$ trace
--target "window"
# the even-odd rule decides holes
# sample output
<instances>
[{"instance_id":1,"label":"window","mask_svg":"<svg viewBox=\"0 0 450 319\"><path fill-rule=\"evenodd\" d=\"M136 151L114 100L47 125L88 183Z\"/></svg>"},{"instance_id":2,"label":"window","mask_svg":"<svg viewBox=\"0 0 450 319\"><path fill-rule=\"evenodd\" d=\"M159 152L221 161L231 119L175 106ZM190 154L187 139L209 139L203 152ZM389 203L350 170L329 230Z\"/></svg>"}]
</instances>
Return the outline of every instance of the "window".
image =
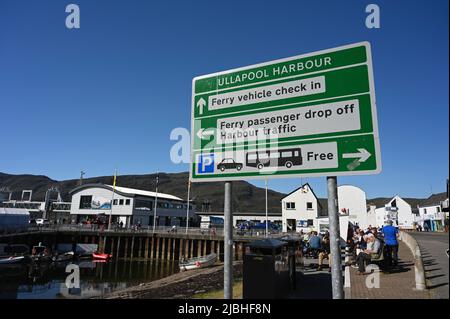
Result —
<instances>
[{"instance_id":1,"label":"window","mask_svg":"<svg viewBox=\"0 0 450 319\"><path fill-rule=\"evenodd\" d=\"M122 199L119 200L119 205L123 205L124 204L124 200Z\"/></svg>"},{"instance_id":2,"label":"window","mask_svg":"<svg viewBox=\"0 0 450 319\"><path fill-rule=\"evenodd\" d=\"M280 156L279 152L274 152L270 153L270 158L275 159L275 158L279 158Z\"/></svg>"},{"instance_id":3,"label":"window","mask_svg":"<svg viewBox=\"0 0 450 319\"><path fill-rule=\"evenodd\" d=\"M79 208L82 209L91 209L92 197L93 196L81 196L80 199L80 204Z\"/></svg>"},{"instance_id":4,"label":"window","mask_svg":"<svg viewBox=\"0 0 450 319\"><path fill-rule=\"evenodd\" d=\"M114 199L113 204L113 205L117 205L118 204L118 200L116 199Z\"/></svg>"},{"instance_id":5,"label":"window","mask_svg":"<svg viewBox=\"0 0 450 319\"><path fill-rule=\"evenodd\" d=\"M292 157L292 151L288 151L286 152L282 152L281 155L283 158L287 158Z\"/></svg>"},{"instance_id":6,"label":"window","mask_svg":"<svg viewBox=\"0 0 450 319\"><path fill-rule=\"evenodd\" d=\"M427 210L428 209L424 208L424 214L427 214Z\"/></svg>"},{"instance_id":7,"label":"window","mask_svg":"<svg viewBox=\"0 0 450 319\"><path fill-rule=\"evenodd\" d=\"M313 219L309 219L308 218L307 223L308 228L309 226L313 226Z\"/></svg>"},{"instance_id":8,"label":"window","mask_svg":"<svg viewBox=\"0 0 450 319\"><path fill-rule=\"evenodd\" d=\"M313 208L313 203L311 202L307 202L306 205L307 210L312 210Z\"/></svg>"},{"instance_id":9,"label":"window","mask_svg":"<svg viewBox=\"0 0 450 319\"><path fill-rule=\"evenodd\" d=\"M295 202L286 202L286 209L295 209Z\"/></svg>"},{"instance_id":10,"label":"window","mask_svg":"<svg viewBox=\"0 0 450 319\"><path fill-rule=\"evenodd\" d=\"M130 205L130 199L126 199L125 201L125 205Z\"/></svg>"},{"instance_id":11,"label":"window","mask_svg":"<svg viewBox=\"0 0 450 319\"><path fill-rule=\"evenodd\" d=\"M437 211L438 213L441 212L441 209L438 205L437 207Z\"/></svg>"}]
</instances>

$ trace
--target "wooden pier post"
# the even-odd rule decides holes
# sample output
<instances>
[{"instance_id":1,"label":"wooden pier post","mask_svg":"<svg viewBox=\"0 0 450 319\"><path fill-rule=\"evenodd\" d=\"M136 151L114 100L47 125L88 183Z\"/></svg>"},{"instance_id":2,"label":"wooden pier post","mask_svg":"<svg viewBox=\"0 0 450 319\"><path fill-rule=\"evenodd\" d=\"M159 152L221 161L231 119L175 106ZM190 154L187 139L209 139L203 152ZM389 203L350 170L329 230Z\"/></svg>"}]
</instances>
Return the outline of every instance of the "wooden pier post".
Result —
<instances>
[{"instance_id":1,"label":"wooden pier post","mask_svg":"<svg viewBox=\"0 0 450 319\"><path fill-rule=\"evenodd\" d=\"M127 259L128 257L128 237L125 237L125 242L124 255L124 259Z\"/></svg>"},{"instance_id":2,"label":"wooden pier post","mask_svg":"<svg viewBox=\"0 0 450 319\"><path fill-rule=\"evenodd\" d=\"M114 254L114 237L111 237L110 243L111 242L109 253L111 254Z\"/></svg>"},{"instance_id":3,"label":"wooden pier post","mask_svg":"<svg viewBox=\"0 0 450 319\"><path fill-rule=\"evenodd\" d=\"M134 254L134 248L135 236L132 236L131 246L131 250L130 257L132 261Z\"/></svg>"},{"instance_id":4,"label":"wooden pier post","mask_svg":"<svg viewBox=\"0 0 450 319\"><path fill-rule=\"evenodd\" d=\"M165 241L166 243L166 238L163 237L161 238L162 242L161 258L162 259L166 258L165 257L166 251L165 252L166 247L164 246L166 246Z\"/></svg>"},{"instance_id":5,"label":"wooden pier post","mask_svg":"<svg viewBox=\"0 0 450 319\"><path fill-rule=\"evenodd\" d=\"M159 248L160 244L160 239L162 238L158 237L157 236L156 243L156 259L158 260L160 257L160 252Z\"/></svg>"},{"instance_id":6,"label":"wooden pier post","mask_svg":"<svg viewBox=\"0 0 450 319\"><path fill-rule=\"evenodd\" d=\"M121 236L119 236L117 240L117 248L116 257L116 261L120 256L119 257L120 250L120 246Z\"/></svg>"},{"instance_id":7,"label":"wooden pier post","mask_svg":"<svg viewBox=\"0 0 450 319\"><path fill-rule=\"evenodd\" d=\"M140 259L142 255L142 237L139 237L139 243L138 252L138 256L137 254L138 259Z\"/></svg>"},{"instance_id":8,"label":"wooden pier post","mask_svg":"<svg viewBox=\"0 0 450 319\"><path fill-rule=\"evenodd\" d=\"M150 238L148 237L147 236L145 243L145 248L144 257L146 261L148 258L149 242Z\"/></svg>"},{"instance_id":9,"label":"wooden pier post","mask_svg":"<svg viewBox=\"0 0 450 319\"><path fill-rule=\"evenodd\" d=\"M175 260L176 246L176 240L177 242L176 238L173 238L172 249L172 253L171 260L173 261Z\"/></svg>"},{"instance_id":10,"label":"wooden pier post","mask_svg":"<svg viewBox=\"0 0 450 319\"><path fill-rule=\"evenodd\" d=\"M172 242L172 238L168 238L167 241L167 260L169 261L171 257L171 252L172 244L171 246Z\"/></svg>"},{"instance_id":11,"label":"wooden pier post","mask_svg":"<svg viewBox=\"0 0 450 319\"><path fill-rule=\"evenodd\" d=\"M154 260L152 259L154 259L155 242L156 240L154 236L152 236L151 241L150 255L150 259Z\"/></svg>"},{"instance_id":12,"label":"wooden pier post","mask_svg":"<svg viewBox=\"0 0 450 319\"><path fill-rule=\"evenodd\" d=\"M178 254L178 259L182 258L181 257L181 256L185 256L185 241L182 237L180 240Z\"/></svg>"},{"instance_id":13,"label":"wooden pier post","mask_svg":"<svg viewBox=\"0 0 450 319\"><path fill-rule=\"evenodd\" d=\"M216 241L214 240L212 241L211 242L211 246L210 253L215 253L216 251L215 252Z\"/></svg>"},{"instance_id":14,"label":"wooden pier post","mask_svg":"<svg viewBox=\"0 0 450 319\"><path fill-rule=\"evenodd\" d=\"M221 261L220 255L220 251L221 241L218 241L217 244L217 252L218 260Z\"/></svg>"},{"instance_id":15,"label":"wooden pier post","mask_svg":"<svg viewBox=\"0 0 450 319\"><path fill-rule=\"evenodd\" d=\"M207 240L204 240L203 243L203 256L207 255Z\"/></svg>"},{"instance_id":16,"label":"wooden pier post","mask_svg":"<svg viewBox=\"0 0 450 319\"><path fill-rule=\"evenodd\" d=\"M192 240L190 240L189 247L190 245L189 250L189 258L192 258L193 256L194 245L194 241Z\"/></svg>"},{"instance_id":17,"label":"wooden pier post","mask_svg":"<svg viewBox=\"0 0 450 319\"><path fill-rule=\"evenodd\" d=\"M197 257L201 256L201 245L202 241L201 240L197 240Z\"/></svg>"}]
</instances>

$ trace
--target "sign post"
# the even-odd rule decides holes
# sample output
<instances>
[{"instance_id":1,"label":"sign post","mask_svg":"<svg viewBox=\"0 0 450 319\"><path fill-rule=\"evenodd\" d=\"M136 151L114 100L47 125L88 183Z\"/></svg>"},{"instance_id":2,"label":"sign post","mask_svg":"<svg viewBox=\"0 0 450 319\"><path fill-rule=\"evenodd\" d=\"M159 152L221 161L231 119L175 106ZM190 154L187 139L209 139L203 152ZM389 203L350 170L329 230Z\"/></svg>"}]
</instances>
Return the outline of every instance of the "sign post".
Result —
<instances>
[{"instance_id":1,"label":"sign post","mask_svg":"<svg viewBox=\"0 0 450 319\"><path fill-rule=\"evenodd\" d=\"M327 177L328 203L329 228L330 242L330 250L331 256L330 260L331 264L332 286L332 293L333 299L344 299L343 286L343 279L341 261L341 251L339 227L338 196L337 198L337 177Z\"/></svg>"},{"instance_id":2,"label":"sign post","mask_svg":"<svg viewBox=\"0 0 450 319\"><path fill-rule=\"evenodd\" d=\"M225 225L232 223L231 202L231 180L328 176L330 227L333 261L334 298L342 298L342 292L338 287L342 282L340 266L340 247L337 241L339 237L339 217L337 209L336 176L377 174L381 172L381 159L370 43L361 42L340 47L196 77L192 80L191 154L190 180L194 182L225 181ZM232 245L232 234L225 228L225 297L231 297L227 265L231 265L232 261L226 250Z\"/></svg>"},{"instance_id":3,"label":"sign post","mask_svg":"<svg viewBox=\"0 0 450 319\"><path fill-rule=\"evenodd\" d=\"M232 182L225 182L224 197L224 299L232 299L233 293L232 294L233 282L233 227L232 204L231 200L232 188Z\"/></svg>"}]
</instances>

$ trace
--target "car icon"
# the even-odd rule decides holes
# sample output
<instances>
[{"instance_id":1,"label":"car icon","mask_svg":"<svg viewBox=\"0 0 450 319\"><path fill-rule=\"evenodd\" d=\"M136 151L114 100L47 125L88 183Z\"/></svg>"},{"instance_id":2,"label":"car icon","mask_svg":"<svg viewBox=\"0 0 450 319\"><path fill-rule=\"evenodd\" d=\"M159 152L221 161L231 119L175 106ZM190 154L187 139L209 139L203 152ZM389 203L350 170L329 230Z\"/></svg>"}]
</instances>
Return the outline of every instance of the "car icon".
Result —
<instances>
[{"instance_id":1,"label":"car icon","mask_svg":"<svg viewBox=\"0 0 450 319\"><path fill-rule=\"evenodd\" d=\"M223 172L224 171L227 169L235 169L239 171L242 169L243 164L235 162L234 159L230 158L225 158L217 165L217 169L218 169Z\"/></svg>"}]
</instances>

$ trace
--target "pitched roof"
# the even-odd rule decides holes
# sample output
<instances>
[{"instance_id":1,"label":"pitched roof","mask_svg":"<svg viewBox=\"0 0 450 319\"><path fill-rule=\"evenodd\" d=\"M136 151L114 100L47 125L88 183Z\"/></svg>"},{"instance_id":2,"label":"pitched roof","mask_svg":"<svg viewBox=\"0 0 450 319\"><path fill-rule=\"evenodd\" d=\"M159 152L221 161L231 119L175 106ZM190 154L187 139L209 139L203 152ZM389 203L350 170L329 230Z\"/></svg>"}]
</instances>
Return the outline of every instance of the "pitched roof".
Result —
<instances>
[{"instance_id":1,"label":"pitched roof","mask_svg":"<svg viewBox=\"0 0 450 319\"><path fill-rule=\"evenodd\" d=\"M306 186L308 186L309 190L311 190L312 193L314 197L318 200L318 204L323 208L319 200L319 199L314 192L312 187L308 184L310 183L306 183L304 184L288 194L282 198L280 199L283 200L285 198L298 191Z\"/></svg>"},{"instance_id":2,"label":"pitched roof","mask_svg":"<svg viewBox=\"0 0 450 319\"><path fill-rule=\"evenodd\" d=\"M446 192L441 192L443 193L433 194L429 197L420 203L419 206L420 207L436 206L441 204L441 202L446 200L448 198Z\"/></svg>"}]
</instances>

